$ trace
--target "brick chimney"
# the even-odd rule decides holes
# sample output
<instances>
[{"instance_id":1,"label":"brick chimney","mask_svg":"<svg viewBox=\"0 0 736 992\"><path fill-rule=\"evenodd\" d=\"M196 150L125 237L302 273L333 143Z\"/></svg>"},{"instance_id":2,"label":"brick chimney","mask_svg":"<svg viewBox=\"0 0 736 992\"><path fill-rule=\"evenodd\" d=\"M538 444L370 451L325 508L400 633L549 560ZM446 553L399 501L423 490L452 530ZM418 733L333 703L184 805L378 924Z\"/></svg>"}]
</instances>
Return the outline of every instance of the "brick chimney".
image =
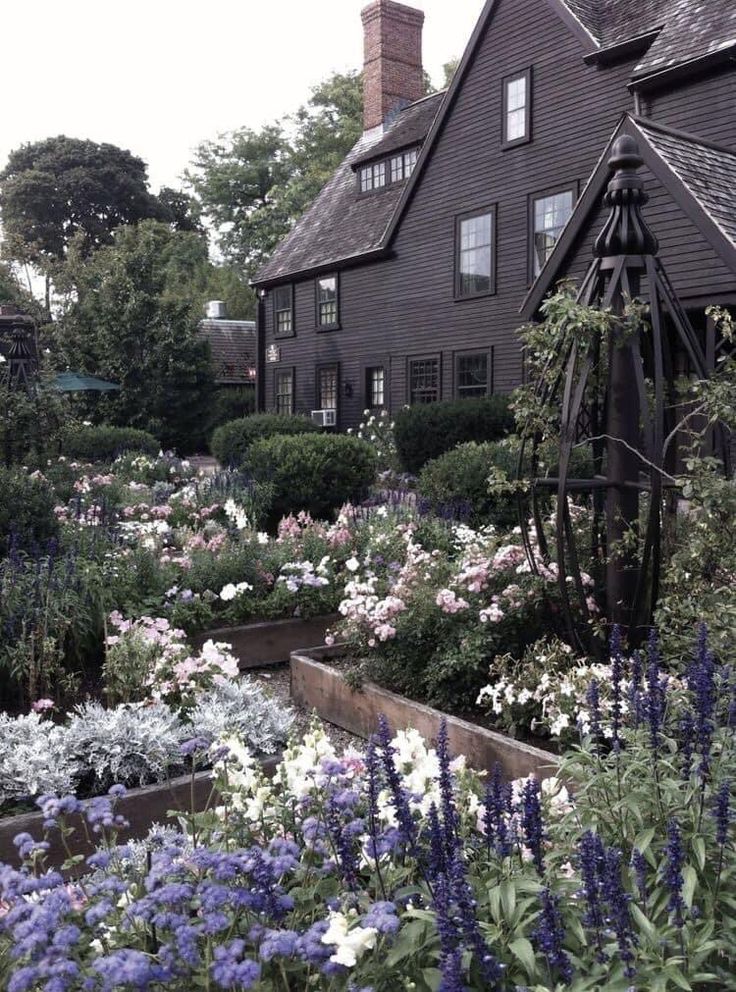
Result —
<instances>
[{"instance_id":1,"label":"brick chimney","mask_svg":"<svg viewBox=\"0 0 736 992\"><path fill-rule=\"evenodd\" d=\"M382 125L393 110L420 99L423 95L422 38L424 12L390 0L375 0L361 13L364 31L364 129L369 130Z\"/></svg>"}]
</instances>

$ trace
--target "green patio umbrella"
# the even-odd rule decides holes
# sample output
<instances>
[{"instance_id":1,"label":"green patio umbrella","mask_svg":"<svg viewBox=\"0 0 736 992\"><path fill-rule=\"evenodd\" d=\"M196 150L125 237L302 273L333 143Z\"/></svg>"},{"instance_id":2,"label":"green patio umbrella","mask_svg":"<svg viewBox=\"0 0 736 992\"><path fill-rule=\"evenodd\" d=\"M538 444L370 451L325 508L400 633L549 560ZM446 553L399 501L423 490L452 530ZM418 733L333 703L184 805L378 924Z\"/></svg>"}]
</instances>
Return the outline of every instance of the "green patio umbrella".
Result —
<instances>
[{"instance_id":1,"label":"green patio umbrella","mask_svg":"<svg viewBox=\"0 0 736 992\"><path fill-rule=\"evenodd\" d=\"M106 381L97 377L68 371L56 375L51 384L60 391L65 392L95 391L100 392L107 392L120 390L120 385Z\"/></svg>"}]
</instances>

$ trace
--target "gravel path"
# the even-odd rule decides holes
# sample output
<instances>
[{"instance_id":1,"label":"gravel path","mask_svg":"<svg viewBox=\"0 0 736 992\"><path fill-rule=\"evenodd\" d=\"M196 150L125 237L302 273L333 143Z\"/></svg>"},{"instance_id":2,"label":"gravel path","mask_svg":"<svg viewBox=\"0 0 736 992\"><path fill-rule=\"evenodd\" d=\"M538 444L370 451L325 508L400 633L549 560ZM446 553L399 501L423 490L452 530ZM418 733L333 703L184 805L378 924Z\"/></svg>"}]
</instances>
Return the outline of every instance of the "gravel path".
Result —
<instances>
[{"instance_id":1,"label":"gravel path","mask_svg":"<svg viewBox=\"0 0 736 992\"><path fill-rule=\"evenodd\" d=\"M313 711L305 707L297 707L292 702L290 692L290 672L289 663L280 665L248 670L247 674L252 676L264 686L269 692L274 697L285 706L291 707L295 713L294 731L298 734L302 734L308 729L313 717ZM318 717L317 722L322 725L339 753L350 746L362 749L364 743L362 739Z\"/></svg>"}]
</instances>

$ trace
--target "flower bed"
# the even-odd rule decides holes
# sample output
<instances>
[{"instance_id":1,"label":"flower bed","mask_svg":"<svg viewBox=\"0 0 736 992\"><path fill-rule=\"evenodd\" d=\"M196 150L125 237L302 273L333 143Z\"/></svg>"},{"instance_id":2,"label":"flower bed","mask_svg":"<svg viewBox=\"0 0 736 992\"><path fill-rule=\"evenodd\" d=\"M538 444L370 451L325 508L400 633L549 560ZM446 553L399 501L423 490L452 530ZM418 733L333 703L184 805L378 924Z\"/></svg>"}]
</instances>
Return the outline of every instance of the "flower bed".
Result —
<instances>
[{"instance_id":1,"label":"flower bed","mask_svg":"<svg viewBox=\"0 0 736 992\"><path fill-rule=\"evenodd\" d=\"M337 617L333 614L307 619L295 618L262 622L208 631L194 636L192 640L196 647L200 647L208 640L228 642L241 670L288 662L292 653L305 645L323 645L330 626L334 626Z\"/></svg>"},{"instance_id":2,"label":"flower bed","mask_svg":"<svg viewBox=\"0 0 736 992\"><path fill-rule=\"evenodd\" d=\"M293 652L291 658L291 697L297 705L315 708L320 717L366 739L377 725L380 716L384 715L392 726L400 728L411 727L429 741L436 738L443 720L446 724L449 744L455 753L464 755L473 768L491 770L498 763L508 778L518 778L533 775L543 779L556 774L558 761L553 754L453 716L447 716L441 712L384 689L370 682L363 683L359 691L351 689L340 672L324 662L339 657L342 649L335 647Z\"/></svg>"},{"instance_id":3,"label":"flower bed","mask_svg":"<svg viewBox=\"0 0 736 992\"><path fill-rule=\"evenodd\" d=\"M170 812L185 814L204 812L218 798L213 789L212 772L208 770L180 776L167 781L126 791L116 803L115 811L127 821L128 826L119 830L118 839L121 843L145 837L152 826L165 823ZM45 817L44 812L34 812L0 819L0 862L16 863L18 855L17 845L13 843L15 837L24 833L40 836L43 832ZM58 869L69 857L87 858L97 848L98 838L79 829L68 837L66 848L59 831L49 832L47 856L47 866ZM271 778L280 760L280 754L260 757L259 763L264 775ZM93 806L105 797L99 797L88 801ZM77 819L76 823L81 826L81 820Z\"/></svg>"}]
</instances>

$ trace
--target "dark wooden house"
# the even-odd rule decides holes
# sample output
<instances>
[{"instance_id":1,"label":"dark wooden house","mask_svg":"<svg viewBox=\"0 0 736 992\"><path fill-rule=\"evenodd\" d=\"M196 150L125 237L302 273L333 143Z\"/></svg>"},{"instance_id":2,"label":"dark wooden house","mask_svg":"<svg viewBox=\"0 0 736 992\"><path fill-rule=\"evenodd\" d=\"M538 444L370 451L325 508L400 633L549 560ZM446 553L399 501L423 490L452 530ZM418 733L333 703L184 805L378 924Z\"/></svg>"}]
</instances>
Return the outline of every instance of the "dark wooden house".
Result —
<instances>
[{"instance_id":1,"label":"dark wooden house","mask_svg":"<svg viewBox=\"0 0 736 992\"><path fill-rule=\"evenodd\" d=\"M638 139L646 165L647 219L659 240L661 256L682 303L700 322L707 303L736 304L736 3L732 0L488 0L448 91L422 98L421 12L388 0L376 0L362 12L365 34L365 131L340 168L254 280L259 292L258 346L259 404L263 409L309 413L323 409L341 430L357 423L363 410L511 390L524 375L517 330L562 275L581 275L589 261L608 173L608 149L617 135L628 132Z\"/></svg>"}]
</instances>

